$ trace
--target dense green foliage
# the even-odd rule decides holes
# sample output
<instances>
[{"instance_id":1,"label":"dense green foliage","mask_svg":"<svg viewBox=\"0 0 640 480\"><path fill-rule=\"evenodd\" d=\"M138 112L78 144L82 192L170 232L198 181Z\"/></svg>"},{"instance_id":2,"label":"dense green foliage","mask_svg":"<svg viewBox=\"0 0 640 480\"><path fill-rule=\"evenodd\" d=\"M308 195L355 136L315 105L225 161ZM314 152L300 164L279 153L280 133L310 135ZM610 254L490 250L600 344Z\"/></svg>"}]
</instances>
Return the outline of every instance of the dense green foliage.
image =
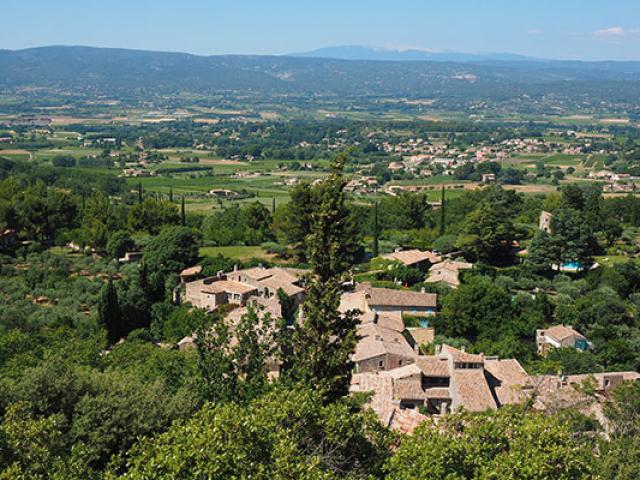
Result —
<instances>
[{"instance_id":1,"label":"dense green foliage","mask_svg":"<svg viewBox=\"0 0 640 480\"><path fill-rule=\"evenodd\" d=\"M362 407L362 397L347 397L352 371L351 354L357 341L355 315L338 312L340 296L351 276L394 288L428 289L439 293L439 313L433 320L439 340L485 354L518 358L531 373L582 373L640 369L639 266L632 258L591 270L562 273L555 266L568 262L591 264L596 254L625 251L632 255L640 219L640 200L633 197L605 199L597 188L568 186L546 197L523 195L494 186L448 198L442 210L433 209L427 193L403 194L355 202L344 192L346 156L338 156L324 181L298 184L291 192L292 200L270 210L258 202L233 206L202 217L180 215L177 204L142 190L126 192L120 183L59 172L76 170L59 158L57 167L26 167L18 162L1 163L0 227L16 229L17 240L4 250L0 275L0 479L241 478L466 479L635 478L640 463L638 385L624 385L614 391L605 408L610 438L599 436L596 419L577 418L576 411L542 414L526 406L487 413L461 413L420 427L413 436L393 435ZM214 314L171 302L181 269L200 263L207 276L243 263L223 256L199 258L201 245L264 245L283 258L307 262L312 271L305 281L304 320L298 323L294 302L278 291L284 319L277 321L259 308L250 308L233 324L224 320L225 308ZM474 270L462 273L459 289L424 283L426 271L379 259L363 263L369 240L378 254L399 246L436 249L476 263ZM558 349L539 357L535 349L535 330L560 322L572 325L588 337L593 350ZM542 209L553 212L550 235L535 231ZM195 351L168 348L195 331ZM140 263L120 263L115 260L134 250L144 252ZM280 379L269 381L267 366L276 362L282 365ZM524 245L530 251L522 263L514 253ZM72 240L78 247L59 248Z\"/></svg>"}]
</instances>

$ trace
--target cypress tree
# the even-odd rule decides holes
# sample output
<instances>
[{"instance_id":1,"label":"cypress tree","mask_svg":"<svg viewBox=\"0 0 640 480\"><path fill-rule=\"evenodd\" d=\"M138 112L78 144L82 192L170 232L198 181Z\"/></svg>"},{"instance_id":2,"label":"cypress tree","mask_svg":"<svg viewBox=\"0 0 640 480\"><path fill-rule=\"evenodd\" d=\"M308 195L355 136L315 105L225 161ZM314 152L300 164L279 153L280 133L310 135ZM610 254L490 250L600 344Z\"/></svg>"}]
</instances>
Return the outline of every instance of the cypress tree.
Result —
<instances>
[{"instance_id":1,"label":"cypress tree","mask_svg":"<svg viewBox=\"0 0 640 480\"><path fill-rule=\"evenodd\" d=\"M444 235L446 231L445 205L445 189L444 185L442 185L441 192L441 196L440 219L440 228L439 230L440 236Z\"/></svg>"},{"instance_id":2,"label":"cypress tree","mask_svg":"<svg viewBox=\"0 0 640 480\"><path fill-rule=\"evenodd\" d=\"M172 204L174 200L173 197L173 192L172 187L170 187L169 194L169 200Z\"/></svg>"},{"instance_id":3,"label":"cypress tree","mask_svg":"<svg viewBox=\"0 0 640 480\"><path fill-rule=\"evenodd\" d=\"M356 312L340 313L338 309L340 301L342 280L350 265L350 245L353 241L344 187L346 183L342 173L347 156L344 152L334 159L330 176L316 187L317 203L312 214L312 229L306 240L313 273L307 279L307 294L303 307L305 316L301 325L296 325L293 342L293 365L290 377L322 391L326 400L330 402L348 394L353 364L351 357L357 342L356 329L358 321Z\"/></svg>"},{"instance_id":4,"label":"cypress tree","mask_svg":"<svg viewBox=\"0 0 640 480\"><path fill-rule=\"evenodd\" d=\"M141 183L139 181L138 186L138 203L142 203L143 191Z\"/></svg>"},{"instance_id":5,"label":"cypress tree","mask_svg":"<svg viewBox=\"0 0 640 480\"><path fill-rule=\"evenodd\" d=\"M277 291L277 296L281 310L281 318L277 319L275 336L276 354L280 363L280 372L281 376L286 377L291 368L293 362L292 353L292 335L295 318L296 305L293 299L289 297L280 287Z\"/></svg>"},{"instance_id":6,"label":"cypress tree","mask_svg":"<svg viewBox=\"0 0 640 480\"><path fill-rule=\"evenodd\" d=\"M183 194L181 201L181 224L182 226L186 226L186 213L184 196Z\"/></svg>"},{"instance_id":7,"label":"cypress tree","mask_svg":"<svg viewBox=\"0 0 640 480\"><path fill-rule=\"evenodd\" d=\"M112 278L109 278L108 282L102 289L98 307L99 319L100 324L107 330L107 338L109 343L113 344L125 335L122 316L119 304L118 297Z\"/></svg>"},{"instance_id":8,"label":"cypress tree","mask_svg":"<svg viewBox=\"0 0 640 480\"><path fill-rule=\"evenodd\" d=\"M373 235L373 256L374 258L379 256L379 237L378 214L378 202L376 201L374 205L374 217L373 230L374 228Z\"/></svg>"},{"instance_id":9,"label":"cypress tree","mask_svg":"<svg viewBox=\"0 0 640 480\"><path fill-rule=\"evenodd\" d=\"M272 197L272 214L274 214L276 209L276 198L274 197Z\"/></svg>"}]
</instances>

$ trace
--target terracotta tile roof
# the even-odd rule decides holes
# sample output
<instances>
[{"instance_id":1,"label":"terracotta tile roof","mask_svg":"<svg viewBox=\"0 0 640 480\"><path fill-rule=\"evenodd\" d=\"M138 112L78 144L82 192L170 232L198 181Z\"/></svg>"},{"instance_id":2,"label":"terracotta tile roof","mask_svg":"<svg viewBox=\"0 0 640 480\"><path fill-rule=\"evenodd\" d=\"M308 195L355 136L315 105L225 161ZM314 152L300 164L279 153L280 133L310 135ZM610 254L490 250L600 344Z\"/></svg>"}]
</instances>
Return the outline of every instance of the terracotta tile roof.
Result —
<instances>
[{"instance_id":1,"label":"terracotta tile roof","mask_svg":"<svg viewBox=\"0 0 640 480\"><path fill-rule=\"evenodd\" d=\"M441 351L440 355L445 356L452 359L456 363L484 363L484 355L480 354L471 354L445 344L442 344Z\"/></svg>"},{"instance_id":2,"label":"terracotta tile roof","mask_svg":"<svg viewBox=\"0 0 640 480\"><path fill-rule=\"evenodd\" d=\"M235 275L240 275L245 276L254 280L262 280L271 276L272 274L269 269L262 267L256 267L252 268L239 270L232 272Z\"/></svg>"},{"instance_id":3,"label":"terracotta tile roof","mask_svg":"<svg viewBox=\"0 0 640 480\"><path fill-rule=\"evenodd\" d=\"M355 392L372 392L373 394L369 402L370 407L382 418L384 412L392 409L393 393L393 380L391 377L380 375L376 373L355 373L352 377L350 391Z\"/></svg>"},{"instance_id":4,"label":"terracotta tile roof","mask_svg":"<svg viewBox=\"0 0 640 480\"><path fill-rule=\"evenodd\" d=\"M416 364L412 364L404 366L392 370L380 372L381 375L389 377L395 379L400 379L416 375L420 375L422 371Z\"/></svg>"},{"instance_id":5,"label":"terracotta tile roof","mask_svg":"<svg viewBox=\"0 0 640 480\"><path fill-rule=\"evenodd\" d=\"M457 406L461 406L470 411L483 411L489 409L495 409L497 406L491 391L485 378L484 369L454 369L452 377L452 389L454 389L457 395Z\"/></svg>"},{"instance_id":6,"label":"terracotta tile roof","mask_svg":"<svg viewBox=\"0 0 640 480\"><path fill-rule=\"evenodd\" d=\"M516 359L506 359L504 360L485 360L485 367L487 380L490 386L494 391L500 405L519 403L525 400L529 397L531 382L530 377Z\"/></svg>"},{"instance_id":7,"label":"terracotta tile roof","mask_svg":"<svg viewBox=\"0 0 640 480\"><path fill-rule=\"evenodd\" d=\"M424 390L422 389L420 381L415 381L398 379L394 384L394 398L397 400L424 400L427 398Z\"/></svg>"},{"instance_id":8,"label":"terracotta tile roof","mask_svg":"<svg viewBox=\"0 0 640 480\"><path fill-rule=\"evenodd\" d=\"M428 417L419 413L417 410L413 410L407 409L403 410L398 408L392 410L386 425L390 428L403 433L412 434L417 427L429 418Z\"/></svg>"},{"instance_id":9,"label":"terracotta tile roof","mask_svg":"<svg viewBox=\"0 0 640 480\"><path fill-rule=\"evenodd\" d=\"M401 314L392 312L382 312L378 313L370 311L370 312L363 313L358 317L362 325L367 324L376 324L381 327L399 332L403 332L405 329Z\"/></svg>"},{"instance_id":10,"label":"terracotta tile roof","mask_svg":"<svg viewBox=\"0 0 640 480\"><path fill-rule=\"evenodd\" d=\"M304 292L304 289L296 285L292 282L284 279L282 276L278 275L279 276L273 276L260 280L260 284L265 286L274 293L281 289L289 296L293 296L298 294Z\"/></svg>"},{"instance_id":11,"label":"terracotta tile roof","mask_svg":"<svg viewBox=\"0 0 640 480\"><path fill-rule=\"evenodd\" d=\"M192 276L200 274L202 270L202 266L198 265L197 266L193 266L185 269L180 272L180 276Z\"/></svg>"},{"instance_id":12,"label":"terracotta tile roof","mask_svg":"<svg viewBox=\"0 0 640 480\"><path fill-rule=\"evenodd\" d=\"M447 284L455 288L459 286L460 282L459 278L459 274L457 271L445 270L438 270L436 271L431 271L428 277L425 281L427 283L437 283L442 282Z\"/></svg>"},{"instance_id":13,"label":"terracotta tile roof","mask_svg":"<svg viewBox=\"0 0 640 480\"><path fill-rule=\"evenodd\" d=\"M459 271L462 270L471 269L474 265L470 263L460 262L450 260L446 260L442 262L434 265L429 270L429 275L425 282L432 283L443 282L448 284L453 287L457 287L459 284Z\"/></svg>"},{"instance_id":14,"label":"terracotta tile roof","mask_svg":"<svg viewBox=\"0 0 640 480\"><path fill-rule=\"evenodd\" d=\"M340 302L339 309L342 313L344 313L349 310L359 310L362 312L367 312L366 297L364 291L354 291L356 292L344 293L342 294Z\"/></svg>"},{"instance_id":15,"label":"terracotta tile roof","mask_svg":"<svg viewBox=\"0 0 640 480\"><path fill-rule=\"evenodd\" d=\"M473 263L462 262L451 260L445 260L442 262L434 265L430 267L430 271L446 270L458 272L459 271L473 268Z\"/></svg>"},{"instance_id":16,"label":"terracotta tile roof","mask_svg":"<svg viewBox=\"0 0 640 480\"><path fill-rule=\"evenodd\" d=\"M413 291L371 287L367 291L369 305L376 306L394 306L409 307L413 306L420 307L431 307L435 308L437 304L437 295L432 293L413 292Z\"/></svg>"},{"instance_id":17,"label":"terracotta tile roof","mask_svg":"<svg viewBox=\"0 0 640 480\"><path fill-rule=\"evenodd\" d=\"M411 359L417 356L401 333L393 330L383 328L375 324L365 324L358 327L358 335L361 337L357 344L352 358L356 362L386 354L393 354Z\"/></svg>"},{"instance_id":18,"label":"terracotta tile roof","mask_svg":"<svg viewBox=\"0 0 640 480\"><path fill-rule=\"evenodd\" d=\"M201 292L214 294L218 293L229 292L235 293L244 294L256 291L256 288L246 284L228 280L219 280L206 285L204 285Z\"/></svg>"},{"instance_id":19,"label":"terracotta tile roof","mask_svg":"<svg viewBox=\"0 0 640 480\"><path fill-rule=\"evenodd\" d=\"M384 328L401 332L405 331L404 323L400 314L389 312L382 312L377 315L377 324Z\"/></svg>"},{"instance_id":20,"label":"terracotta tile roof","mask_svg":"<svg viewBox=\"0 0 640 480\"><path fill-rule=\"evenodd\" d=\"M257 281L261 281L270 277L273 277L284 283L294 283L300 279L307 271L300 269L275 267L271 268L259 267L254 267L247 269L239 270L229 273L233 275L239 275L247 277Z\"/></svg>"},{"instance_id":21,"label":"terracotta tile roof","mask_svg":"<svg viewBox=\"0 0 640 480\"><path fill-rule=\"evenodd\" d=\"M415 362L425 376L430 377L449 377L449 366L447 361L438 357L429 355L430 356L418 356Z\"/></svg>"},{"instance_id":22,"label":"terracotta tile roof","mask_svg":"<svg viewBox=\"0 0 640 480\"><path fill-rule=\"evenodd\" d=\"M427 399L451 399L451 394L450 389L446 387L435 387L431 388L428 388L424 390Z\"/></svg>"},{"instance_id":23,"label":"terracotta tile roof","mask_svg":"<svg viewBox=\"0 0 640 480\"><path fill-rule=\"evenodd\" d=\"M410 250L400 251L384 255L382 255L382 258L390 260L395 260L409 266L428 261L433 264L437 263L441 261L441 257L430 251L423 251L415 249Z\"/></svg>"},{"instance_id":24,"label":"terracotta tile roof","mask_svg":"<svg viewBox=\"0 0 640 480\"><path fill-rule=\"evenodd\" d=\"M560 342L570 337L575 335L579 338L586 339L584 336L575 330L570 326L560 325L556 325L551 327L544 330L544 335L552 338Z\"/></svg>"}]
</instances>

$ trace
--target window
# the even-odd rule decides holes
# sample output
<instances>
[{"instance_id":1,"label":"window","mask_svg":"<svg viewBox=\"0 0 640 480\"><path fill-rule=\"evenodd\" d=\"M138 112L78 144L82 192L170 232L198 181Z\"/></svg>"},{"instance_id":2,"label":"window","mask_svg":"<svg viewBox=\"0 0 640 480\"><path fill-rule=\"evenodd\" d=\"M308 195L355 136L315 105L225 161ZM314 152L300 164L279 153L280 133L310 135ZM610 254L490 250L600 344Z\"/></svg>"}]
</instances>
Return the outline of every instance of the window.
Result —
<instances>
[{"instance_id":1,"label":"window","mask_svg":"<svg viewBox=\"0 0 640 480\"><path fill-rule=\"evenodd\" d=\"M380 368L384 368L384 360L380 360L379 362L379 366Z\"/></svg>"},{"instance_id":2,"label":"window","mask_svg":"<svg viewBox=\"0 0 640 480\"><path fill-rule=\"evenodd\" d=\"M450 386L450 381L449 377L432 377L422 376L422 389L437 388L445 388Z\"/></svg>"},{"instance_id":3,"label":"window","mask_svg":"<svg viewBox=\"0 0 640 480\"><path fill-rule=\"evenodd\" d=\"M415 409L417 405L416 401L412 401L408 400L407 401L403 400L401 400L400 405L400 409L404 410L405 409L411 409L411 410Z\"/></svg>"}]
</instances>

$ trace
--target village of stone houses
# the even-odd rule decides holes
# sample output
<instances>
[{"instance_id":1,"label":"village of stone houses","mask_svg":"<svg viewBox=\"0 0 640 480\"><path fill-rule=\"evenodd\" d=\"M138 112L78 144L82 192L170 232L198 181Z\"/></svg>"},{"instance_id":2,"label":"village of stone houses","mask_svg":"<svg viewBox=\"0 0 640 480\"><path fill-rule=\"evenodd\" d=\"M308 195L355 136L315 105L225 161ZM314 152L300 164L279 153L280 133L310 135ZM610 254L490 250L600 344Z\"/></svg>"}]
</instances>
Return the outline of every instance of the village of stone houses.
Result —
<instances>
[{"instance_id":1,"label":"village of stone houses","mask_svg":"<svg viewBox=\"0 0 640 480\"><path fill-rule=\"evenodd\" d=\"M0 480L639 480L640 472L640 8L631 0L390 2L102 1L59 0L55 2L4 0L0 16ZM468 54L439 48L336 46L305 52L314 34L335 42L386 35L390 44L467 41ZM46 37L54 44L86 45L82 35L108 37L107 45L147 47L151 50L73 46L30 47Z\"/></svg>"}]
</instances>

